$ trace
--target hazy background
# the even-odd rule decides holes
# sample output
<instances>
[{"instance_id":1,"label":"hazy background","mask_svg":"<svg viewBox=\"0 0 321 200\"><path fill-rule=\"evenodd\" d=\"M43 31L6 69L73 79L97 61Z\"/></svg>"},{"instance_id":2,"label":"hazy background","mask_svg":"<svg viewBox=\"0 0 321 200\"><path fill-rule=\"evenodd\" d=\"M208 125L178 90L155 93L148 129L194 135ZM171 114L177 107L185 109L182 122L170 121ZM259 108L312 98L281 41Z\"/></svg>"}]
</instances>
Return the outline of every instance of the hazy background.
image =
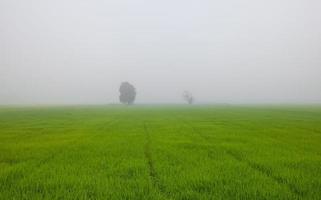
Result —
<instances>
[{"instance_id":1,"label":"hazy background","mask_svg":"<svg viewBox=\"0 0 321 200\"><path fill-rule=\"evenodd\" d=\"M182 102L181 94L185 90L192 91L198 103L321 103L321 0L228 0L224 1L206 0L50 0L0 0L0 104L58 104L62 103L89 104L118 102L118 89L121 81L128 81L136 86L138 94L136 103L173 103Z\"/></svg>"}]
</instances>

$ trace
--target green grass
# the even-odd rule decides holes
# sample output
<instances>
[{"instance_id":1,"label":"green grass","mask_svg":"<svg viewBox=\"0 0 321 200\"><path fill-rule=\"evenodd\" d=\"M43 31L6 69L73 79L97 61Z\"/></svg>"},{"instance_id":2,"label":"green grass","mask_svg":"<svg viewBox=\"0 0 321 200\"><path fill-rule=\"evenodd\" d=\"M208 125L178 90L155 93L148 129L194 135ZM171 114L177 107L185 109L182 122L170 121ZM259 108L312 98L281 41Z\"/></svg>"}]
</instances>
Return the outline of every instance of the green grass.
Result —
<instances>
[{"instance_id":1,"label":"green grass","mask_svg":"<svg viewBox=\"0 0 321 200\"><path fill-rule=\"evenodd\" d=\"M321 107L303 106L267 106L263 107L255 106L242 107L224 106L196 106L192 107L178 106L138 106L128 107L112 106L80 107L36 107L16 108L4 107L0 108L0 199L158 199L316 199L321 199Z\"/></svg>"}]
</instances>

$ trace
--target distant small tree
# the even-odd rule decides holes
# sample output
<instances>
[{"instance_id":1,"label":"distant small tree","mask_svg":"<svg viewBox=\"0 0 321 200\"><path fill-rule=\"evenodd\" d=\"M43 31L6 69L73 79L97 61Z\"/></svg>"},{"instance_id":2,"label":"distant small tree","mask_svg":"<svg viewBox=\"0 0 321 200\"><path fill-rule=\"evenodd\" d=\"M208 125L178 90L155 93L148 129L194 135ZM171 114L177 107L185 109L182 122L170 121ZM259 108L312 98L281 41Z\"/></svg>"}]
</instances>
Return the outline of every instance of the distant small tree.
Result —
<instances>
[{"instance_id":1,"label":"distant small tree","mask_svg":"<svg viewBox=\"0 0 321 200\"><path fill-rule=\"evenodd\" d=\"M133 104L135 100L136 94L136 90L134 86L127 82L122 82L119 89L120 94L119 99L121 103L129 105Z\"/></svg>"},{"instance_id":2,"label":"distant small tree","mask_svg":"<svg viewBox=\"0 0 321 200\"><path fill-rule=\"evenodd\" d=\"M189 92L188 91L184 91L182 97L183 95L183 99L189 104L193 104L194 103L194 99L193 95Z\"/></svg>"}]
</instances>

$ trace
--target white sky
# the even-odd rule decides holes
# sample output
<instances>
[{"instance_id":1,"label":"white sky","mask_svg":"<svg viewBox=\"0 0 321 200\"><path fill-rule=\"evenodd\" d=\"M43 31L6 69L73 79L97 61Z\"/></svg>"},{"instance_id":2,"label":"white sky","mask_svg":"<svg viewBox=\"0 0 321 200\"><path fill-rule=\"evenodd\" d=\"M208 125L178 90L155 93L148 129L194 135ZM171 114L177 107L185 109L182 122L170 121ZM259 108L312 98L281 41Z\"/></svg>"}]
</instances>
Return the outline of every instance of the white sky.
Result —
<instances>
[{"instance_id":1,"label":"white sky","mask_svg":"<svg viewBox=\"0 0 321 200\"><path fill-rule=\"evenodd\" d=\"M121 81L130 81L138 90L137 103L175 103L182 102L181 94L185 90L192 92L199 103L211 102L218 103L321 103L321 0L229 0L223 1L211 0L56 0L0 0L0 104L74 103L81 104L109 103L118 102L118 89Z\"/></svg>"}]
</instances>

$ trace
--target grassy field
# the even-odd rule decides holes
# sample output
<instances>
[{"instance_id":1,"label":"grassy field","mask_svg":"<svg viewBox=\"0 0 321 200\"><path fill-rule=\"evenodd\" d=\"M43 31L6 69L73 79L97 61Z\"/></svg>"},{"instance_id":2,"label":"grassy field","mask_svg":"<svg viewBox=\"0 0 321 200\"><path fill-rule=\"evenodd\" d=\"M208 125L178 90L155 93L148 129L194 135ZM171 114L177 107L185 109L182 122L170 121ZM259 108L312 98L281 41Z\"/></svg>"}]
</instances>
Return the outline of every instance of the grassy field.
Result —
<instances>
[{"instance_id":1,"label":"grassy field","mask_svg":"<svg viewBox=\"0 0 321 200\"><path fill-rule=\"evenodd\" d=\"M79 107L22 107L18 108L0 107L0 199L118 199L234 199L321 199L321 107L303 106L299 107L283 106L250 106L246 107L220 106L135 106L131 107L109 106Z\"/></svg>"}]
</instances>

